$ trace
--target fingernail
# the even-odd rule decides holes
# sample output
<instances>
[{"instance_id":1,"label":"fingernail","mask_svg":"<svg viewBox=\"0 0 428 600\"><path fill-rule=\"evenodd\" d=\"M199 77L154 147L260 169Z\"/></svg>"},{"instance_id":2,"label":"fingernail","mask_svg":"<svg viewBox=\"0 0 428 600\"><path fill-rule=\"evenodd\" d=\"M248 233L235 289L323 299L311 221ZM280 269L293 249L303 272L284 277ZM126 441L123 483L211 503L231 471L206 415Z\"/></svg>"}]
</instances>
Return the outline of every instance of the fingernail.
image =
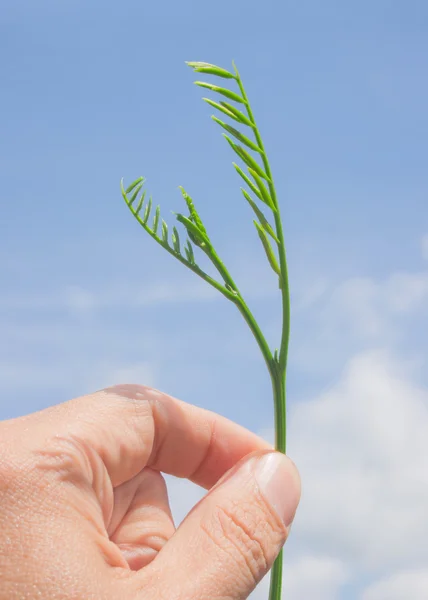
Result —
<instances>
[{"instance_id":1,"label":"fingernail","mask_svg":"<svg viewBox=\"0 0 428 600\"><path fill-rule=\"evenodd\" d=\"M255 465L255 477L262 493L277 513L282 520L285 526L289 528L294 518L300 496L300 481L296 470L287 457L278 452L269 452L258 459Z\"/></svg>"}]
</instances>

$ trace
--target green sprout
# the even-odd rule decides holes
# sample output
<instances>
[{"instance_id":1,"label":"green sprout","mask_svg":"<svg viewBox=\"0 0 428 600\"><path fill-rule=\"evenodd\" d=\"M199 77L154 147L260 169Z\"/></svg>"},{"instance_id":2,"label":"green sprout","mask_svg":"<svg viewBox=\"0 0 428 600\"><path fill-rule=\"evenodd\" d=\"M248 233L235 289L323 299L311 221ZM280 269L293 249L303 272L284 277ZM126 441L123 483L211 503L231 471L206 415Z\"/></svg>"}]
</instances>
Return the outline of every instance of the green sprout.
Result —
<instances>
[{"instance_id":1,"label":"green sprout","mask_svg":"<svg viewBox=\"0 0 428 600\"><path fill-rule=\"evenodd\" d=\"M152 197L145 204L144 178L140 177L125 189L121 181L122 195L132 214L149 235L174 257L221 293L237 307L253 334L264 358L272 383L275 414L275 449L281 452L286 453L286 375L290 322L290 300L285 245L279 205L269 163L258 127L237 68L233 62L234 73L206 62L186 62L195 72L212 75L228 80L234 80L238 92L197 80L195 84L220 96L218 102L208 98L202 98L206 103L234 122L246 127L252 139L216 116L211 117L225 132L224 137L243 165L232 164L248 189L241 188L242 193L255 215L254 224L270 266L277 276L282 300L282 312L283 320L280 347L272 352L264 336L233 278L217 253L191 197L181 188L181 192L188 209L188 215L176 214L176 219L183 227L188 237L184 246L181 245L178 229L173 227L170 239L167 223L160 217L160 207L157 205L151 226L149 221L152 205ZM280 600L282 584L282 550L272 568L269 596L269 600ZM197 249L201 250L213 265L220 276L218 279L210 276L197 264L195 256ZM268 210L271 223L261 209ZM160 220L162 229L158 234Z\"/></svg>"}]
</instances>

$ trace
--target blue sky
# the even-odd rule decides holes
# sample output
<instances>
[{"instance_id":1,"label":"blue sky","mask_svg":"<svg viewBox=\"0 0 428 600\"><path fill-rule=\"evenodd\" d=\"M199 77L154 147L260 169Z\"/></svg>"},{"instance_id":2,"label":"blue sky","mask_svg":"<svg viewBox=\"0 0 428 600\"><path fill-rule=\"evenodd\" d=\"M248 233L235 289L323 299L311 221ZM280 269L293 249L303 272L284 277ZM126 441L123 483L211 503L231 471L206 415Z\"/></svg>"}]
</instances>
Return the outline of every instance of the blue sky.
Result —
<instances>
[{"instance_id":1,"label":"blue sky","mask_svg":"<svg viewBox=\"0 0 428 600\"><path fill-rule=\"evenodd\" d=\"M400 585L420 587L428 575L419 572L427 557L415 538L410 539L412 559L399 570L392 556L378 564L365 562L357 533L324 548L325 531L303 527L317 511L317 460L331 478L324 488L339 495L343 480L334 449L352 441L357 448L374 443L367 460L386 476L383 448L376 444L386 426L386 412L371 407L355 416L355 403L364 408L374 380L381 390L373 402L397 390L396 415L413 420L403 442L398 424L384 444L391 449L402 443L407 452L415 428L426 422L428 287L428 83L428 6L423 0L354 2L303 0L252 2L107 2L6 0L2 4L0 26L1 117L0 180L2 216L0 222L0 376L4 392L0 404L0 418L15 417L122 380L148 383L185 400L215 410L256 431L270 435L272 416L269 382L256 346L234 307L208 289L153 242L131 218L120 196L119 182L142 176L169 223L183 206L178 186L183 185L194 199L223 258L244 289L270 340L276 340L280 324L277 290L240 194L231 152L209 114L184 60L202 60L228 67L234 58L243 78L271 160L285 225L293 302L289 376L290 454L303 468L308 495L289 555L291 598L401 600ZM428 498L427 467L413 482L414 497ZM373 519L382 508L381 499L370 486ZM331 513L328 532L345 530ZM408 510L397 491L396 512ZM391 493L400 478L384 480ZM358 473L357 457L348 455ZM387 523L378 536L386 540ZM348 518L358 518L357 507Z\"/></svg>"}]
</instances>

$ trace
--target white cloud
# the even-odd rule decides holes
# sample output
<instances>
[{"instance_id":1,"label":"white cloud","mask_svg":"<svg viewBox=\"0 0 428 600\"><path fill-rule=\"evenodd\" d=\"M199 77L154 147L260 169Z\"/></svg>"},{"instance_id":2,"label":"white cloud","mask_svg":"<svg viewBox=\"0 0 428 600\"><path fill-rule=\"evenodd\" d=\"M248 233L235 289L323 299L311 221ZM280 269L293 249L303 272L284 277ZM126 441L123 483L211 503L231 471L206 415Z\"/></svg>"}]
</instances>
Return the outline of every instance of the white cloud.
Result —
<instances>
[{"instance_id":1,"label":"white cloud","mask_svg":"<svg viewBox=\"0 0 428 600\"><path fill-rule=\"evenodd\" d=\"M395 349L400 347L402 341L410 327L420 328L417 321L428 316L428 271L412 272L397 272L382 280L365 277L353 277L341 282L325 287L318 285L318 293L313 295L313 303L307 302L311 295L307 296L303 293L297 298L294 308L290 358L291 367L312 375L324 375L341 368L349 357L358 352L378 346L385 346Z\"/></svg>"},{"instance_id":2,"label":"white cloud","mask_svg":"<svg viewBox=\"0 0 428 600\"><path fill-rule=\"evenodd\" d=\"M322 556L314 556L308 555L292 560L285 559L283 575L283 596L292 600L338 600L340 588L348 579L348 569L341 561ZM269 585L269 574L262 581L256 589L250 596L251 600L264 600L268 597Z\"/></svg>"},{"instance_id":3,"label":"white cloud","mask_svg":"<svg viewBox=\"0 0 428 600\"><path fill-rule=\"evenodd\" d=\"M101 288L94 289L80 285L68 285L61 289L55 289L50 292L15 294L6 295L0 298L0 309L5 310L11 309L18 310L41 310L54 309L65 310L75 314L84 314L96 308L114 308L143 307L162 304L186 303L210 300L222 297L216 290L204 282L196 280L190 284L186 281L170 281L160 280L145 286L126 285L120 282Z\"/></svg>"},{"instance_id":4,"label":"white cloud","mask_svg":"<svg viewBox=\"0 0 428 600\"><path fill-rule=\"evenodd\" d=\"M289 420L289 452L300 468L304 483L302 500L295 531L310 548L322 549L360 568L371 570L408 566L428 561L428 521L425 516L428 502L428 390L421 389L406 379L399 364L382 352L368 352L352 359L342 380L328 392L311 401L297 405Z\"/></svg>"},{"instance_id":5,"label":"white cloud","mask_svg":"<svg viewBox=\"0 0 428 600\"><path fill-rule=\"evenodd\" d=\"M287 562L284 566L284 590L286 597L295 600L306 600L310 598L318 600L333 600L337 598L340 587L348 580L348 570L344 563L339 560L323 556L317 557L308 554L296 560Z\"/></svg>"},{"instance_id":6,"label":"white cloud","mask_svg":"<svg viewBox=\"0 0 428 600\"><path fill-rule=\"evenodd\" d=\"M420 570L410 570L398 573L375 583L367 588L361 596L361 600L425 600L428 596L428 569L422 569Z\"/></svg>"}]
</instances>

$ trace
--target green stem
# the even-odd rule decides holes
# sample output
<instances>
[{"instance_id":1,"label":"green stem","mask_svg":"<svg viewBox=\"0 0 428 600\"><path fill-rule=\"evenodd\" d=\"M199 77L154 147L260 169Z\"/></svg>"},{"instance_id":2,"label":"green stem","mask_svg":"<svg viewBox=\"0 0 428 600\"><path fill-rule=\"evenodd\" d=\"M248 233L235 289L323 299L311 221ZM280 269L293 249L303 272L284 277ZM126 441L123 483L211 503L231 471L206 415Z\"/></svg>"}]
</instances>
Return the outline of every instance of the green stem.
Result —
<instances>
[{"instance_id":1,"label":"green stem","mask_svg":"<svg viewBox=\"0 0 428 600\"><path fill-rule=\"evenodd\" d=\"M282 300L283 324L279 356L278 360L273 361L269 370L272 381L275 417L275 449L285 454L286 450L286 373L290 327L290 305L288 273L284 237L279 207L270 167L261 136L259 132L243 85L235 65L234 66L238 85L246 106L248 116L254 127L253 129L257 144L262 151L261 155L265 171L269 179L269 191L275 208L274 215L276 231L278 242L278 252L281 272L280 285ZM281 550L272 568L269 593L269 600L281 600L283 564L283 554Z\"/></svg>"},{"instance_id":2,"label":"green stem","mask_svg":"<svg viewBox=\"0 0 428 600\"><path fill-rule=\"evenodd\" d=\"M280 348L279 362L282 368L286 371L290 328L290 304L289 291L288 270L286 258L286 252L282 224L275 186L274 185L269 162L264 148L264 144L254 118L248 98L237 69L234 64L237 82L246 105L246 109L250 120L254 125L253 129L257 144L262 151L261 156L265 171L269 179L269 188L270 194L276 209L274 215L276 230L278 241L278 250L281 274L281 278L280 285L282 297L283 321L283 327Z\"/></svg>"},{"instance_id":3,"label":"green stem","mask_svg":"<svg viewBox=\"0 0 428 600\"><path fill-rule=\"evenodd\" d=\"M272 371L273 357L271 351L267 342L251 311L240 293L237 285L224 264L212 246L210 245L206 252L207 256L212 262L223 279L225 283L229 285L237 294L231 299L241 313L254 336L256 340L270 372Z\"/></svg>"},{"instance_id":4,"label":"green stem","mask_svg":"<svg viewBox=\"0 0 428 600\"><path fill-rule=\"evenodd\" d=\"M281 367L279 363L276 363L271 373L275 412L275 446L276 450L281 452L286 453L286 371ZM283 565L283 552L281 550L273 565L271 573L269 593L269 600L281 600Z\"/></svg>"}]
</instances>

